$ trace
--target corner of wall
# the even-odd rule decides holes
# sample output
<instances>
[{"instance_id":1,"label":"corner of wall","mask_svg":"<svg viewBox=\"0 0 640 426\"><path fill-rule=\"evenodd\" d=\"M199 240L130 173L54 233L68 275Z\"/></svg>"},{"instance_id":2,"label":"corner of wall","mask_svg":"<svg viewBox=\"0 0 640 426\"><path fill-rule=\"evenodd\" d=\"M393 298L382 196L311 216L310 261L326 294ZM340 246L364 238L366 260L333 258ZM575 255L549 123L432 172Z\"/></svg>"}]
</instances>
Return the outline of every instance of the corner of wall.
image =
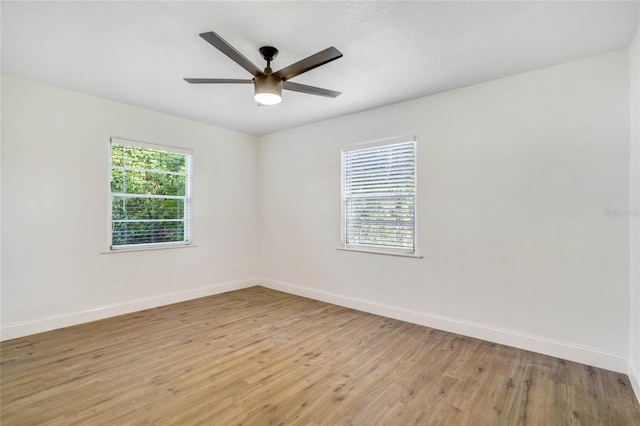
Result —
<instances>
[{"instance_id":1,"label":"corner of wall","mask_svg":"<svg viewBox=\"0 0 640 426\"><path fill-rule=\"evenodd\" d=\"M629 270L630 320L628 375L638 400L640 403L640 25L629 48L629 71L630 129L629 136L630 142L629 187Z\"/></svg>"},{"instance_id":2,"label":"corner of wall","mask_svg":"<svg viewBox=\"0 0 640 426\"><path fill-rule=\"evenodd\" d=\"M628 371L627 373L631 384L639 403L640 403L640 371L637 371L630 359L628 366Z\"/></svg>"}]
</instances>

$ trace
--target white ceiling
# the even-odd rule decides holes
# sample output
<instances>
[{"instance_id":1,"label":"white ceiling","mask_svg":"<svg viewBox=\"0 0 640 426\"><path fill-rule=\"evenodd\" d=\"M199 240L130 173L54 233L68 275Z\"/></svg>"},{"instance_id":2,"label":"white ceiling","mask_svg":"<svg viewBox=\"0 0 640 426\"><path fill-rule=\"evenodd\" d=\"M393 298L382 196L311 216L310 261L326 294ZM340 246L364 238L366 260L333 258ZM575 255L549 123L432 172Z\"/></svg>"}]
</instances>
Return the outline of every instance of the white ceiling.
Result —
<instances>
[{"instance_id":1,"label":"white ceiling","mask_svg":"<svg viewBox=\"0 0 640 426\"><path fill-rule=\"evenodd\" d=\"M8 74L257 135L261 135L288 128L569 61L629 46L638 25L638 1L616 2L434 2L332 2L189 2L148 1L144 2L17 2L1 1L2 72ZM333 45L339 49L344 57L290 80L343 92L342 96L332 99L285 91L282 104L272 107L256 107L252 85L188 85L182 77L251 78L247 72L199 37L198 33L215 31L262 69L265 65L257 49L263 45L274 45L281 51L272 67L276 70Z\"/></svg>"}]
</instances>

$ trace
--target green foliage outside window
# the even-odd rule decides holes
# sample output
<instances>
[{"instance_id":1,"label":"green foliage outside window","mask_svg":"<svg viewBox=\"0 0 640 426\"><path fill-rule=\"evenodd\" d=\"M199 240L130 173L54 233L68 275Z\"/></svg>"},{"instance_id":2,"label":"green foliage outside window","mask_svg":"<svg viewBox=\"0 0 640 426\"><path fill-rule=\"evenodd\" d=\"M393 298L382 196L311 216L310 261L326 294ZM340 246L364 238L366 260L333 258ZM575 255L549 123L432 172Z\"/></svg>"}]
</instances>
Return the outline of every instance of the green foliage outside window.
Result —
<instances>
[{"instance_id":1,"label":"green foliage outside window","mask_svg":"<svg viewBox=\"0 0 640 426\"><path fill-rule=\"evenodd\" d=\"M126 145L113 142L111 153L112 246L174 242L187 241L187 234L185 230L189 158L187 154Z\"/></svg>"}]
</instances>

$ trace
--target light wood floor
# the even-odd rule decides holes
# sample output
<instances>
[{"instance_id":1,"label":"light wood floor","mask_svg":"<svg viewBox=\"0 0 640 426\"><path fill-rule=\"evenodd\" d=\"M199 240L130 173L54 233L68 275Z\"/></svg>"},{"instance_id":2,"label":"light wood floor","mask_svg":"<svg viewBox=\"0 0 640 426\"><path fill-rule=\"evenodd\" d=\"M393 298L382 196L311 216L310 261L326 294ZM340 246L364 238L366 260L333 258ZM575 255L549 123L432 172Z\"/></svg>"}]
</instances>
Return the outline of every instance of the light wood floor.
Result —
<instances>
[{"instance_id":1,"label":"light wood floor","mask_svg":"<svg viewBox=\"0 0 640 426\"><path fill-rule=\"evenodd\" d=\"M1 422L3 426L47 424L122 425L126 424L287 425L412 425L640 425L640 409L626 376L612 372L277 292L259 287L237 291L4 342L1 348Z\"/></svg>"}]
</instances>

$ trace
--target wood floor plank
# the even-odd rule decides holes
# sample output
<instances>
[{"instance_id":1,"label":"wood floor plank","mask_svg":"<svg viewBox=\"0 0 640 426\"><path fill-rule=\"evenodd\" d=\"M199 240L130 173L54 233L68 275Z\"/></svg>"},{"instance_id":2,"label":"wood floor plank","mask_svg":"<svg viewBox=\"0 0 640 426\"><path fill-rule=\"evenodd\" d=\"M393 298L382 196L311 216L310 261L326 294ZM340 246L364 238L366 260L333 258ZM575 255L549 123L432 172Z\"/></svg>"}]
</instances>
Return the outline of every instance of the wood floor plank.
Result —
<instances>
[{"instance_id":1,"label":"wood floor plank","mask_svg":"<svg viewBox=\"0 0 640 426\"><path fill-rule=\"evenodd\" d=\"M255 287L3 342L0 349L1 425L175 425L179 424L228 425L507 425L640 425L640 408L626 376L621 374L298 297L259 287Z\"/></svg>"}]
</instances>

